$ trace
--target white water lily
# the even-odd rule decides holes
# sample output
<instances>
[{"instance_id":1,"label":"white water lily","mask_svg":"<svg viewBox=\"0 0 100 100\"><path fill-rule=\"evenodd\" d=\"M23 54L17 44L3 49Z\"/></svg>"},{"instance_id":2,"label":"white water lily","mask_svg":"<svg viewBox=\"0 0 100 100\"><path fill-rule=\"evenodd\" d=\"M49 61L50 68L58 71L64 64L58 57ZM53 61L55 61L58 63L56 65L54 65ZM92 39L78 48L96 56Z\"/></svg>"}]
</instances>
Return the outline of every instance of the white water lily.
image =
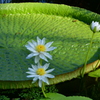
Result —
<instances>
[{"instance_id":1,"label":"white water lily","mask_svg":"<svg viewBox=\"0 0 100 100\"><path fill-rule=\"evenodd\" d=\"M95 22L93 20L90 26L91 29L94 33L100 31L100 26L99 22Z\"/></svg>"},{"instance_id":2,"label":"white water lily","mask_svg":"<svg viewBox=\"0 0 100 100\"><path fill-rule=\"evenodd\" d=\"M36 43L33 39L32 42L28 42L28 44L24 46L27 48L27 49L31 51L31 52L26 58L26 59L30 59L31 57L35 57L35 63L38 63L40 59L42 59L48 62L47 58L51 59L52 61L52 56L48 53L46 52L54 50L56 47L49 47L51 46L53 42L49 42L45 44L45 38L42 39L42 40L38 37L37 36L37 41Z\"/></svg>"},{"instance_id":3,"label":"white water lily","mask_svg":"<svg viewBox=\"0 0 100 100\"><path fill-rule=\"evenodd\" d=\"M32 65L32 68L28 68L29 71L25 73L31 74L26 77L31 78L33 78L33 82L31 83L35 83L38 79L39 83L39 87L42 87L42 82L44 82L48 84L49 85L48 77L49 78L54 78L55 76L51 74L48 74L54 70L55 69L51 69L47 70L49 66L50 65L46 63L44 66L41 66L38 62L38 65Z\"/></svg>"}]
</instances>

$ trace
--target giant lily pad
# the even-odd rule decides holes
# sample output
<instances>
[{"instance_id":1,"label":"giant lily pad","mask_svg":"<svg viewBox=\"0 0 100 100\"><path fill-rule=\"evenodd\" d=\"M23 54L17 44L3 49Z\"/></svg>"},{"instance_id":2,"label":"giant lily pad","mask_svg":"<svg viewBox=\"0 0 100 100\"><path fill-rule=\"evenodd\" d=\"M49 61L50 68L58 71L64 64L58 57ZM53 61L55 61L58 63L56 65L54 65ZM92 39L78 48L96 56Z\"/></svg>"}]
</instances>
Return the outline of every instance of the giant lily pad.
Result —
<instances>
[{"instance_id":1,"label":"giant lily pad","mask_svg":"<svg viewBox=\"0 0 100 100\"><path fill-rule=\"evenodd\" d=\"M77 77L80 76L80 72L84 63L92 33L92 32L89 27L90 24L92 20L96 21L100 21L100 15L97 14L87 10L76 7L72 7L70 6L57 4L39 3L13 3L11 4L1 4L0 7L0 88L6 89L17 88L28 88L33 86L31 82L32 82L32 79L30 79L26 78L26 72L31 65L32 64L34 64L33 59L26 59L26 56L30 53L24 46L27 42L28 41L32 39L36 40L37 36L41 38L45 37L47 42L52 41L54 41L53 46L58 47L52 52L51 53L53 57L53 60L49 60L50 64L50 68L55 68L54 72L52 73L56 76L54 79L50 79L50 84L57 84L57 83L72 79ZM100 45L100 33L96 33L93 41L93 45L89 55L88 64L86 67L85 73L87 73L91 71L95 66L99 67L100 63L99 62L97 66L98 59L99 53L100 55L100 50L98 49ZM36 86L36 84L33 85Z\"/></svg>"}]
</instances>

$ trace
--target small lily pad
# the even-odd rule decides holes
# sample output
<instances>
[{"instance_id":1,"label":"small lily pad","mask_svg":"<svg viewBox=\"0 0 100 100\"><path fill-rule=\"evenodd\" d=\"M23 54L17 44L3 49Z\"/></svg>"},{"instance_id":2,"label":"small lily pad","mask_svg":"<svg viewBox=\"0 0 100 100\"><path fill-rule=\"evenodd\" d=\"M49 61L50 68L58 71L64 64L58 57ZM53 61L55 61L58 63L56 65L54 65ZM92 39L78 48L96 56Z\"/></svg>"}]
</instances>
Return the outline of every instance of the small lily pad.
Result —
<instances>
[{"instance_id":1,"label":"small lily pad","mask_svg":"<svg viewBox=\"0 0 100 100\"><path fill-rule=\"evenodd\" d=\"M100 77L100 69L98 69L94 71L89 73L88 76L93 77Z\"/></svg>"},{"instance_id":2,"label":"small lily pad","mask_svg":"<svg viewBox=\"0 0 100 100\"><path fill-rule=\"evenodd\" d=\"M80 96L69 96L69 98L68 96L66 100L93 100L91 98Z\"/></svg>"},{"instance_id":3,"label":"small lily pad","mask_svg":"<svg viewBox=\"0 0 100 100\"><path fill-rule=\"evenodd\" d=\"M71 96L67 97L61 94L57 93L48 93L46 94L48 98L42 99L39 100L93 100L89 98L88 97L78 96Z\"/></svg>"},{"instance_id":4,"label":"small lily pad","mask_svg":"<svg viewBox=\"0 0 100 100\"><path fill-rule=\"evenodd\" d=\"M39 99L42 100L67 100L67 97L61 94L57 93L47 93L46 96L47 94L47 98L43 99Z\"/></svg>"}]
</instances>

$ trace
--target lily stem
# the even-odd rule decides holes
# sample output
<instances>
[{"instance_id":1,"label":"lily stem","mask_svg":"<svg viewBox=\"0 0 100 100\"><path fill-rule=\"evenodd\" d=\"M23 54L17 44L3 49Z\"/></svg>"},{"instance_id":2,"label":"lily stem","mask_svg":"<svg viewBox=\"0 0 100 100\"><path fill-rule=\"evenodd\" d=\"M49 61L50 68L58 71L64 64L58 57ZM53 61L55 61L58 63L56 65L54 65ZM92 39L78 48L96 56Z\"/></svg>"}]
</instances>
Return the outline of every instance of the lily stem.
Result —
<instances>
[{"instance_id":1,"label":"lily stem","mask_svg":"<svg viewBox=\"0 0 100 100\"><path fill-rule=\"evenodd\" d=\"M42 59L40 59L40 64L42 67Z\"/></svg>"},{"instance_id":2,"label":"lily stem","mask_svg":"<svg viewBox=\"0 0 100 100\"><path fill-rule=\"evenodd\" d=\"M47 97L44 91L45 91L45 85L43 81L42 87L42 91L45 98L47 98Z\"/></svg>"},{"instance_id":3,"label":"lily stem","mask_svg":"<svg viewBox=\"0 0 100 100\"><path fill-rule=\"evenodd\" d=\"M45 91L45 85L43 81L42 83L42 91L45 98L47 97L44 91ZM42 59L40 59L40 63L42 67Z\"/></svg>"},{"instance_id":4,"label":"lily stem","mask_svg":"<svg viewBox=\"0 0 100 100\"><path fill-rule=\"evenodd\" d=\"M86 57L83 69L82 70L82 77L84 77L84 75L87 63L90 50L91 50L93 38L95 33L93 33L92 36L89 47Z\"/></svg>"}]
</instances>

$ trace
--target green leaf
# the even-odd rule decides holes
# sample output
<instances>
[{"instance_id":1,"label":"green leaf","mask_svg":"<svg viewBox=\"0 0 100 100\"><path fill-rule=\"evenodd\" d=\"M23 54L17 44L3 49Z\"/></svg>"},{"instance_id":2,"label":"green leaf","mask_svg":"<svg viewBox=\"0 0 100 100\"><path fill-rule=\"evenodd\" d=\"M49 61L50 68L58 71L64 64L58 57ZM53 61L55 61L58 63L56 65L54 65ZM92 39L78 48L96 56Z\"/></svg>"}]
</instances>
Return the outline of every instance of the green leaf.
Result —
<instances>
[{"instance_id":1,"label":"green leaf","mask_svg":"<svg viewBox=\"0 0 100 100\"><path fill-rule=\"evenodd\" d=\"M93 100L89 98L88 97L80 96L71 96L67 97L61 94L57 93L47 93L46 96L47 94L47 98L43 99L39 99L42 100Z\"/></svg>"},{"instance_id":2,"label":"green leaf","mask_svg":"<svg viewBox=\"0 0 100 100\"><path fill-rule=\"evenodd\" d=\"M47 98L43 99L39 99L42 100L67 100L66 96L63 95L58 93L47 93L46 96L47 94Z\"/></svg>"},{"instance_id":3,"label":"green leaf","mask_svg":"<svg viewBox=\"0 0 100 100\"><path fill-rule=\"evenodd\" d=\"M33 81L25 76L27 76L26 72L31 65L32 64L34 64L33 60L34 58L30 59L26 59L26 57L30 52L23 46L30 40L36 40L37 36L41 38L41 39L45 37L47 42L54 41L53 46L57 47L58 48L51 52L49 53L53 56L53 60L49 60L50 66L50 68L55 68L55 69L52 74L56 76L54 79L49 79L50 84L56 84L60 82L63 82L67 80L70 80L79 76L80 76L80 72L84 63L88 48L92 33L92 32L89 27L89 26L92 21L93 20L100 21L100 15L97 14L87 10L76 7L72 7L70 6L57 4L39 3L11 3L7 4L0 4L0 87L1 89L22 88L28 88L33 86L31 82ZM98 59L98 57L100 53L100 49L98 49L98 48L100 44L100 33L96 34L95 35L93 42L92 48L89 55L88 64L86 67L85 73L87 73L93 70L95 66L99 68L99 62L97 65ZM34 84L35 87L38 84Z\"/></svg>"},{"instance_id":4,"label":"green leaf","mask_svg":"<svg viewBox=\"0 0 100 100\"><path fill-rule=\"evenodd\" d=\"M100 69L98 69L89 73L88 72L88 76L93 77L100 77Z\"/></svg>"},{"instance_id":5,"label":"green leaf","mask_svg":"<svg viewBox=\"0 0 100 100\"><path fill-rule=\"evenodd\" d=\"M87 97L81 96L68 96L70 97L66 97L68 98L64 100L93 100Z\"/></svg>"}]
</instances>

